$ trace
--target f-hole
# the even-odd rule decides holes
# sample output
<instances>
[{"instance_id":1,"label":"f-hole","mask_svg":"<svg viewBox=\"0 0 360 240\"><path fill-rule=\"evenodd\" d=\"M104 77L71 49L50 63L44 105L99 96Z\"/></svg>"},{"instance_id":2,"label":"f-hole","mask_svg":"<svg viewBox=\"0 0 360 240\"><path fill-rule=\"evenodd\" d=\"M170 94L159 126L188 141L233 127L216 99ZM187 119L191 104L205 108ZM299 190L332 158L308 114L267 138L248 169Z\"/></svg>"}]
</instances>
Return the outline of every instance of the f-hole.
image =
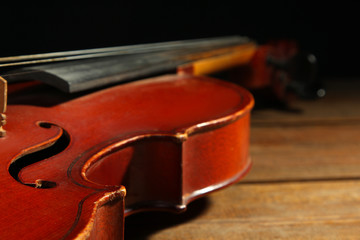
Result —
<instances>
[{"instance_id":1,"label":"f-hole","mask_svg":"<svg viewBox=\"0 0 360 240\"><path fill-rule=\"evenodd\" d=\"M55 182L44 180L39 179L32 183L26 183L22 182L19 176L20 171L24 168L30 165L35 163L46 159L58 154L64 150L70 144L70 139L69 135L65 130L61 128L62 129L62 133L60 137L52 144L46 148L43 148L37 151L26 154L20 157L11 163L8 170L10 174L15 180L24 185L36 188L41 188L43 189L56 187L57 184ZM50 128L55 127L60 128L60 127L54 124L49 123L45 122L38 123L38 126L44 128Z\"/></svg>"}]
</instances>

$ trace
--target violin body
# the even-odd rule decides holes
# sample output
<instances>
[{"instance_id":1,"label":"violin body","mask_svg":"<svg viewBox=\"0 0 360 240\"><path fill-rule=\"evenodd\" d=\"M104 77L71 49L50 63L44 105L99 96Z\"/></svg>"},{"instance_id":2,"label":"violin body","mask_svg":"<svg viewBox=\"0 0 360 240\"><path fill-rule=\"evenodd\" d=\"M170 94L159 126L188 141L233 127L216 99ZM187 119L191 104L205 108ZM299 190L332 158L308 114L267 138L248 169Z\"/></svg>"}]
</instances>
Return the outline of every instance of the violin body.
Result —
<instances>
[{"instance_id":1,"label":"violin body","mask_svg":"<svg viewBox=\"0 0 360 240\"><path fill-rule=\"evenodd\" d=\"M139 211L161 209L178 212L185 210L190 201L235 182L243 177L251 166L248 153L250 114L254 101L251 94L237 85L207 77L196 77L184 74L164 76L127 83L97 91L68 96L44 84L18 83L9 86L8 96L6 135L0 139L1 216L0 239L123 239L124 217Z\"/></svg>"}]
</instances>

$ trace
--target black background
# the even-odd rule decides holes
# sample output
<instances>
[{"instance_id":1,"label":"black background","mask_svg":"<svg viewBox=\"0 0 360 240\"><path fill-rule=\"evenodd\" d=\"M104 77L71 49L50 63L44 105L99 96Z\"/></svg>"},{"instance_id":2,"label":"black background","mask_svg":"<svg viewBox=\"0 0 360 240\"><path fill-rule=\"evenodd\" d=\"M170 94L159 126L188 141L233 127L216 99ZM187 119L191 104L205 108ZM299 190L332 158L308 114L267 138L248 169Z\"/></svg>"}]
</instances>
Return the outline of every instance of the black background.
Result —
<instances>
[{"instance_id":1,"label":"black background","mask_svg":"<svg viewBox=\"0 0 360 240\"><path fill-rule=\"evenodd\" d=\"M141 43L232 35L243 35L251 37L261 44L274 39L296 39L302 49L309 51L315 54L319 62L319 72L321 77L359 77L358 64L359 43L358 28L358 4L354 1L255 1L231 1L227 0L209 1L126 1L118 1L102 3L90 1L86 4L51 1L42 5L26 2L14 3L12 6L1 4L0 14L1 26L1 56L102 47Z\"/></svg>"}]
</instances>

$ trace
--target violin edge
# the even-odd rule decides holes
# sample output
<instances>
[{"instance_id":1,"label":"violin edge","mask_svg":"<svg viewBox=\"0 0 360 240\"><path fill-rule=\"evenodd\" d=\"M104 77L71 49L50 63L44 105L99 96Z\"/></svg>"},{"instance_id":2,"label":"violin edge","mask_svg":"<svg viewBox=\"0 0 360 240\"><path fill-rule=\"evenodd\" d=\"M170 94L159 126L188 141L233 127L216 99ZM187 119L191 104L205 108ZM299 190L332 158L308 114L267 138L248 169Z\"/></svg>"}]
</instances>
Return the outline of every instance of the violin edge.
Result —
<instances>
[{"instance_id":1,"label":"violin edge","mask_svg":"<svg viewBox=\"0 0 360 240\"><path fill-rule=\"evenodd\" d=\"M85 227L73 240L98 239L124 239L124 220L125 216L124 213L125 205L124 200L126 195L126 191L125 187L121 186L114 191L110 192L105 192L101 198L94 203L95 205L92 213L87 225ZM112 226L118 226L116 227L110 227Z\"/></svg>"}]
</instances>

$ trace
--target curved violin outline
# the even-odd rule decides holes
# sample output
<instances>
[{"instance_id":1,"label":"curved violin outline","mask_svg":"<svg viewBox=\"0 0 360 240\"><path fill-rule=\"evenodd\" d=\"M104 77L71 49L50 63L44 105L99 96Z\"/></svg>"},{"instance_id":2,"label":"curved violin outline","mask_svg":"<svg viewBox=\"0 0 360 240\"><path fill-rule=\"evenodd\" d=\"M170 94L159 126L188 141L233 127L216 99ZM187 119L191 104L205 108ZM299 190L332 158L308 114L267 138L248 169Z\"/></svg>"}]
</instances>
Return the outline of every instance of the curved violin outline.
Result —
<instances>
[{"instance_id":1,"label":"curved violin outline","mask_svg":"<svg viewBox=\"0 0 360 240\"><path fill-rule=\"evenodd\" d=\"M79 163L84 163L91 164L91 160L89 163L89 158L86 158L87 154L95 150L96 149L95 155L102 152L104 148L97 150L102 145L109 149L115 148L116 151L125 147L125 144L119 144L123 138L116 137L111 140L105 141L83 152L74 159L67 168L67 176L73 183L79 186L94 190L95 191L82 198L78 204L76 217L70 229L65 234L63 238L68 237L76 227L78 222L81 217L82 207L85 201L92 196L102 191L111 191L112 197L107 197L104 193L104 197L96 202L100 204L109 200L104 200L106 197L111 198L116 198L120 199L125 196L125 190L120 187L118 190L109 188L101 188L91 187L92 182L87 186L76 180L72 175L75 165ZM250 111L254 104L251 95L246 98L248 98L245 105L244 102L243 96L241 96L241 101L242 108L238 108L238 110L229 115L226 115L217 119L204 122L185 128L187 129L174 130L176 133L168 133L162 134L158 133L154 134L152 133L128 140L126 142L136 142L140 139L144 139L148 137L170 137L181 142L186 142L189 136L192 136L200 133L213 132L209 130L217 129L234 122ZM23 152L34 152L35 149L42 149L53 144L58 138L59 140L61 134L57 134L57 136L43 144L35 146L21 152L13 161L18 161L21 157L27 155ZM216 190L213 185L212 189L207 187L206 191L200 190L195 195L186 196L186 204L201 195ZM93 213L89 220L89 224L76 233L85 234L86 231L92 231L88 226L93 219L99 205L97 203L93 208ZM216 188L220 188L233 182L242 176L245 173L242 171L241 175L236 175L236 179L231 179L223 185L217 185ZM68 133L56 124L52 124L52 126L57 126L61 133L66 132L65 135ZM248 172L249 164L245 165L245 172ZM85 157L85 162L80 161ZM82 177L88 183L87 179Z\"/></svg>"}]
</instances>

